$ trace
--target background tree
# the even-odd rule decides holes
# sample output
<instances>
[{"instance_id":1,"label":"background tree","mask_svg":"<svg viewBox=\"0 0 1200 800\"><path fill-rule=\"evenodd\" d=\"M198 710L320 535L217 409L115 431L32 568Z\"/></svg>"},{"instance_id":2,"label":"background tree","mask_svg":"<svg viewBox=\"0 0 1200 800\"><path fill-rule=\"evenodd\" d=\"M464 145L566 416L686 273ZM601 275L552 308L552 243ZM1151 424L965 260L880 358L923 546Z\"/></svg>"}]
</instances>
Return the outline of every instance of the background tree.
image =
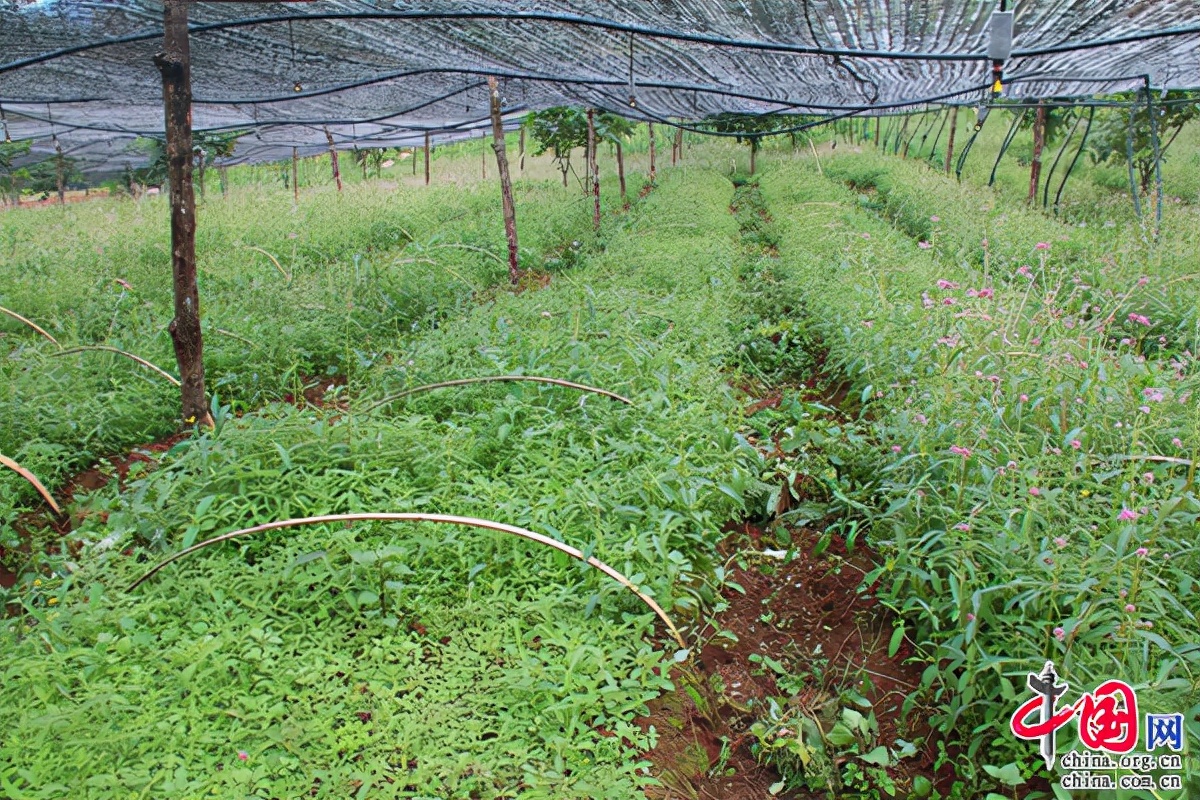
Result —
<instances>
[{"instance_id":1,"label":"background tree","mask_svg":"<svg viewBox=\"0 0 1200 800\"><path fill-rule=\"evenodd\" d=\"M534 140L534 155L540 155L550 151L562 175L563 186L567 186L567 175L571 168L570 159L572 149L586 147L588 126L586 111L579 108L562 106L549 108L526 116L524 124Z\"/></svg>"},{"instance_id":2,"label":"background tree","mask_svg":"<svg viewBox=\"0 0 1200 800\"><path fill-rule=\"evenodd\" d=\"M724 113L709 118L704 121L705 126L717 133L734 134L738 143L747 142L750 147L750 174L754 174L756 166L756 158L761 139L783 128L789 127L791 121L787 116L776 114L750 114Z\"/></svg>"},{"instance_id":3,"label":"background tree","mask_svg":"<svg viewBox=\"0 0 1200 800\"><path fill-rule=\"evenodd\" d=\"M206 169L218 158L226 158L232 156L236 148L237 141L245 132L208 132L201 131L193 133L193 150L200 193L203 198L205 191L205 179Z\"/></svg>"},{"instance_id":4,"label":"background tree","mask_svg":"<svg viewBox=\"0 0 1200 800\"><path fill-rule=\"evenodd\" d=\"M632 136L635 126L633 122L619 115L606 112L596 115L595 122L597 137L610 142L615 146L615 152L618 170L620 193L623 203L627 205L626 196L626 186L622 144Z\"/></svg>"},{"instance_id":5,"label":"background tree","mask_svg":"<svg viewBox=\"0 0 1200 800\"><path fill-rule=\"evenodd\" d=\"M30 150L30 141L16 141L14 142L0 142L0 197L6 202L18 204L21 192L27 184L30 176L28 168L18 165L19 158L28 154Z\"/></svg>"}]
</instances>

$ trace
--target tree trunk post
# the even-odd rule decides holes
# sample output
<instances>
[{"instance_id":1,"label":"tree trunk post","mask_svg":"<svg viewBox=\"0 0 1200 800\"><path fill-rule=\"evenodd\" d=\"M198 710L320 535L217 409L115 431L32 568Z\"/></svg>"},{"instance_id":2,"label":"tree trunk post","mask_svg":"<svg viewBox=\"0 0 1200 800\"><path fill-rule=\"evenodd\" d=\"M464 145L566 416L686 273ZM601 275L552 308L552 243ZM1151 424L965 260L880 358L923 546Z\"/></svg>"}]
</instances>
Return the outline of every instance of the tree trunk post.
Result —
<instances>
[{"instance_id":1,"label":"tree trunk post","mask_svg":"<svg viewBox=\"0 0 1200 800\"><path fill-rule=\"evenodd\" d=\"M298 205L298 147L292 147L292 183L293 187L294 203Z\"/></svg>"},{"instance_id":2,"label":"tree trunk post","mask_svg":"<svg viewBox=\"0 0 1200 800\"><path fill-rule=\"evenodd\" d=\"M508 263L510 282L515 285L519 282L520 274L518 263L518 255L519 251L515 215L515 208L506 150L506 143L501 112L501 99L496 78L489 76L488 81L490 92L490 109L493 134L492 146L495 153L501 186L504 223L508 249Z\"/></svg>"},{"instance_id":3,"label":"tree trunk post","mask_svg":"<svg viewBox=\"0 0 1200 800\"><path fill-rule=\"evenodd\" d=\"M411 150L411 162L412 176L416 178L417 172L417 156L418 154L417 149L414 145Z\"/></svg>"},{"instance_id":4,"label":"tree trunk post","mask_svg":"<svg viewBox=\"0 0 1200 800\"><path fill-rule=\"evenodd\" d=\"M65 168L64 157L61 145L55 137L56 163L56 173L57 193L60 206L65 204Z\"/></svg>"},{"instance_id":5,"label":"tree trunk post","mask_svg":"<svg viewBox=\"0 0 1200 800\"><path fill-rule=\"evenodd\" d=\"M651 184L654 184L656 177L656 143L653 123L648 123L649 151L649 179Z\"/></svg>"},{"instance_id":6,"label":"tree trunk post","mask_svg":"<svg viewBox=\"0 0 1200 800\"><path fill-rule=\"evenodd\" d=\"M213 425L206 398L195 247L195 200L192 179L193 155L192 151L190 61L186 0L167 0L164 4L164 46L153 58L162 75L171 221L174 318L168 327L174 346L181 383L182 417L186 424Z\"/></svg>"},{"instance_id":7,"label":"tree trunk post","mask_svg":"<svg viewBox=\"0 0 1200 800\"><path fill-rule=\"evenodd\" d=\"M1040 178L1042 164L1041 159L1045 136L1046 109L1043 101L1039 101L1033 131L1033 153L1030 171L1030 182L1027 203L1031 203L1035 201Z\"/></svg>"},{"instance_id":8,"label":"tree trunk post","mask_svg":"<svg viewBox=\"0 0 1200 800\"><path fill-rule=\"evenodd\" d=\"M626 185L622 145L619 139L615 142L616 148L616 159L618 170L618 174L621 200L623 207L628 207L628 203L626 191Z\"/></svg>"},{"instance_id":9,"label":"tree trunk post","mask_svg":"<svg viewBox=\"0 0 1200 800\"><path fill-rule=\"evenodd\" d=\"M944 170L948 175L951 170L952 158L954 150L955 138L957 126L958 106L953 106L951 113L949 125L950 126L948 143L944 163Z\"/></svg>"},{"instance_id":10,"label":"tree trunk post","mask_svg":"<svg viewBox=\"0 0 1200 800\"><path fill-rule=\"evenodd\" d=\"M753 176L756 170L756 157L758 149L758 137L752 136L750 139L750 175Z\"/></svg>"},{"instance_id":11,"label":"tree trunk post","mask_svg":"<svg viewBox=\"0 0 1200 800\"><path fill-rule=\"evenodd\" d=\"M596 134L594 120L594 109L589 108L587 113L588 129L588 148L589 170L591 177L591 192L593 196L594 207L593 218L593 226L595 231L599 231L601 219L600 190L600 183L598 175L597 150Z\"/></svg>"},{"instance_id":12,"label":"tree trunk post","mask_svg":"<svg viewBox=\"0 0 1200 800\"><path fill-rule=\"evenodd\" d=\"M881 117L876 116L875 120L874 143L877 148L880 144L881 122Z\"/></svg>"},{"instance_id":13,"label":"tree trunk post","mask_svg":"<svg viewBox=\"0 0 1200 800\"><path fill-rule=\"evenodd\" d=\"M430 182L430 162L431 140L431 134L427 131L424 137L424 181L426 186L428 186Z\"/></svg>"},{"instance_id":14,"label":"tree trunk post","mask_svg":"<svg viewBox=\"0 0 1200 800\"><path fill-rule=\"evenodd\" d=\"M332 173L338 192L342 192L342 184L339 167L338 152L335 146L333 137L327 126L324 129L330 154Z\"/></svg>"}]
</instances>

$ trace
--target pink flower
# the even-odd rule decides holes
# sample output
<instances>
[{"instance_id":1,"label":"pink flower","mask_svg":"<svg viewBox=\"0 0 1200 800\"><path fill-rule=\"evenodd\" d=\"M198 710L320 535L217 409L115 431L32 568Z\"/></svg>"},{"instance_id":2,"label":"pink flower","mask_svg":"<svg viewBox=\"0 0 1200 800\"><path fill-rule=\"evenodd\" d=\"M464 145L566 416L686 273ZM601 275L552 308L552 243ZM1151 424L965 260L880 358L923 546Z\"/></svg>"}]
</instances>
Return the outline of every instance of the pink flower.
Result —
<instances>
[{"instance_id":1,"label":"pink flower","mask_svg":"<svg viewBox=\"0 0 1200 800\"><path fill-rule=\"evenodd\" d=\"M1143 389L1143 397L1150 402L1161 402L1164 397L1162 390L1151 387Z\"/></svg>"},{"instance_id":2,"label":"pink flower","mask_svg":"<svg viewBox=\"0 0 1200 800\"><path fill-rule=\"evenodd\" d=\"M990 288L985 288L978 290L977 297L989 299L994 296L994 290Z\"/></svg>"},{"instance_id":3,"label":"pink flower","mask_svg":"<svg viewBox=\"0 0 1200 800\"><path fill-rule=\"evenodd\" d=\"M1030 277L1032 274L1031 270L1029 266L1020 266L1016 271L1017 274L1027 277Z\"/></svg>"},{"instance_id":4,"label":"pink flower","mask_svg":"<svg viewBox=\"0 0 1200 800\"><path fill-rule=\"evenodd\" d=\"M1076 450L1080 450L1082 445L1079 439L1073 439L1070 443L1071 447Z\"/></svg>"},{"instance_id":5,"label":"pink flower","mask_svg":"<svg viewBox=\"0 0 1200 800\"><path fill-rule=\"evenodd\" d=\"M1151 326L1151 321L1146 316L1133 313L1128 314L1128 320L1147 327Z\"/></svg>"},{"instance_id":6,"label":"pink flower","mask_svg":"<svg viewBox=\"0 0 1200 800\"><path fill-rule=\"evenodd\" d=\"M1146 547L1139 547L1135 552L1136 556L1143 558L1147 556L1149 551Z\"/></svg>"},{"instance_id":7,"label":"pink flower","mask_svg":"<svg viewBox=\"0 0 1200 800\"><path fill-rule=\"evenodd\" d=\"M1134 613L1136 610L1136 606L1130 603L1125 605L1124 610L1128 613Z\"/></svg>"},{"instance_id":8,"label":"pink flower","mask_svg":"<svg viewBox=\"0 0 1200 800\"><path fill-rule=\"evenodd\" d=\"M924 414L918 413L915 415L915 419L919 424L923 425L927 424L927 418Z\"/></svg>"},{"instance_id":9,"label":"pink flower","mask_svg":"<svg viewBox=\"0 0 1200 800\"><path fill-rule=\"evenodd\" d=\"M931 243L927 241L919 241L918 246L922 249L928 249L932 247Z\"/></svg>"},{"instance_id":10,"label":"pink flower","mask_svg":"<svg viewBox=\"0 0 1200 800\"><path fill-rule=\"evenodd\" d=\"M966 459L971 458L971 451L967 448L954 445L949 448L952 453L959 455Z\"/></svg>"},{"instance_id":11,"label":"pink flower","mask_svg":"<svg viewBox=\"0 0 1200 800\"><path fill-rule=\"evenodd\" d=\"M1139 407L1139 411L1145 414L1149 414L1150 410L1149 406L1144 405Z\"/></svg>"},{"instance_id":12,"label":"pink flower","mask_svg":"<svg viewBox=\"0 0 1200 800\"><path fill-rule=\"evenodd\" d=\"M1054 544L1061 549L1067 546L1068 541L1065 537L1059 536L1054 538Z\"/></svg>"},{"instance_id":13,"label":"pink flower","mask_svg":"<svg viewBox=\"0 0 1200 800\"><path fill-rule=\"evenodd\" d=\"M865 232L861 234L861 235L864 240L869 239L870 239L870 234Z\"/></svg>"},{"instance_id":14,"label":"pink flower","mask_svg":"<svg viewBox=\"0 0 1200 800\"><path fill-rule=\"evenodd\" d=\"M1155 477L1152 472L1147 472L1142 475L1143 481L1148 485L1154 483Z\"/></svg>"},{"instance_id":15,"label":"pink flower","mask_svg":"<svg viewBox=\"0 0 1200 800\"><path fill-rule=\"evenodd\" d=\"M1123 521L1131 521L1137 519L1137 513L1131 509L1123 508L1118 516L1118 520Z\"/></svg>"},{"instance_id":16,"label":"pink flower","mask_svg":"<svg viewBox=\"0 0 1200 800\"><path fill-rule=\"evenodd\" d=\"M1053 634L1057 640L1062 641L1065 639L1065 631L1063 627L1060 626L1053 629Z\"/></svg>"},{"instance_id":17,"label":"pink flower","mask_svg":"<svg viewBox=\"0 0 1200 800\"><path fill-rule=\"evenodd\" d=\"M952 297L946 297L942 299L942 304L948 306L956 304L956 298Z\"/></svg>"},{"instance_id":18,"label":"pink flower","mask_svg":"<svg viewBox=\"0 0 1200 800\"><path fill-rule=\"evenodd\" d=\"M981 246L985 248L989 247L988 246L988 239L984 237L981 241Z\"/></svg>"},{"instance_id":19,"label":"pink flower","mask_svg":"<svg viewBox=\"0 0 1200 800\"><path fill-rule=\"evenodd\" d=\"M951 289L956 289L960 287L958 283L943 279L939 279L936 283L938 289L944 290Z\"/></svg>"},{"instance_id":20,"label":"pink flower","mask_svg":"<svg viewBox=\"0 0 1200 800\"><path fill-rule=\"evenodd\" d=\"M968 623L973 622L975 621L976 617L973 613L968 613L966 616Z\"/></svg>"},{"instance_id":21,"label":"pink flower","mask_svg":"<svg viewBox=\"0 0 1200 800\"><path fill-rule=\"evenodd\" d=\"M957 530L963 532L967 532L971 529L969 523L964 522L960 522L953 527Z\"/></svg>"},{"instance_id":22,"label":"pink flower","mask_svg":"<svg viewBox=\"0 0 1200 800\"><path fill-rule=\"evenodd\" d=\"M934 306L934 302L929 296L927 292L922 292L922 304L925 309L929 309Z\"/></svg>"},{"instance_id":23,"label":"pink flower","mask_svg":"<svg viewBox=\"0 0 1200 800\"><path fill-rule=\"evenodd\" d=\"M1126 589L1121 589L1118 594L1120 598L1124 599L1127 595L1128 593Z\"/></svg>"},{"instance_id":24,"label":"pink flower","mask_svg":"<svg viewBox=\"0 0 1200 800\"><path fill-rule=\"evenodd\" d=\"M902 451L902 447L899 445L893 445L891 448L892 452L897 453L903 452Z\"/></svg>"},{"instance_id":25,"label":"pink flower","mask_svg":"<svg viewBox=\"0 0 1200 800\"><path fill-rule=\"evenodd\" d=\"M1024 403L1029 401L1029 398L1027 394L1021 394L1019 397L1020 402Z\"/></svg>"},{"instance_id":26,"label":"pink flower","mask_svg":"<svg viewBox=\"0 0 1200 800\"><path fill-rule=\"evenodd\" d=\"M1120 340L1120 343L1125 346L1131 346L1133 343L1133 339L1126 337Z\"/></svg>"},{"instance_id":27,"label":"pink flower","mask_svg":"<svg viewBox=\"0 0 1200 800\"><path fill-rule=\"evenodd\" d=\"M863 321L862 322L863 326L869 329L873 327L873 321L871 320L865 320Z\"/></svg>"},{"instance_id":28,"label":"pink flower","mask_svg":"<svg viewBox=\"0 0 1200 800\"><path fill-rule=\"evenodd\" d=\"M940 217L936 215L934 215L930 217L930 221L935 222L935 223L940 221Z\"/></svg>"},{"instance_id":29,"label":"pink flower","mask_svg":"<svg viewBox=\"0 0 1200 800\"><path fill-rule=\"evenodd\" d=\"M1046 242L1038 242L1035 246L1035 250L1050 250L1050 244Z\"/></svg>"},{"instance_id":30,"label":"pink flower","mask_svg":"<svg viewBox=\"0 0 1200 800\"><path fill-rule=\"evenodd\" d=\"M237 754L237 758L242 761L248 760L248 756L247 752L243 750L239 750Z\"/></svg>"},{"instance_id":31,"label":"pink flower","mask_svg":"<svg viewBox=\"0 0 1200 800\"><path fill-rule=\"evenodd\" d=\"M1138 279L1137 283L1138 287L1145 286L1149 283L1149 278L1146 276L1142 276Z\"/></svg>"},{"instance_id":32,"label":"pink flower","mask_svg":"<svg viewBox=\"0 0 1200 800\"><path fill-rule=\"evenodd\" d=\"M1172 438L1172 445L1177 448L1183 448L1183 443L1179 437Z\"/></svg>"},{"instance_id":33,"label":"pink flower","mask_svg":"<svg viewBox=\"0 0 1200 800\"><path fill-rule=\"evenodd\" d=\"M1036 497L1041 495L1041 491L1038 487L1034 486L1029 488L1028 493L1032 496Z\"/></svg>"}]
</instances>

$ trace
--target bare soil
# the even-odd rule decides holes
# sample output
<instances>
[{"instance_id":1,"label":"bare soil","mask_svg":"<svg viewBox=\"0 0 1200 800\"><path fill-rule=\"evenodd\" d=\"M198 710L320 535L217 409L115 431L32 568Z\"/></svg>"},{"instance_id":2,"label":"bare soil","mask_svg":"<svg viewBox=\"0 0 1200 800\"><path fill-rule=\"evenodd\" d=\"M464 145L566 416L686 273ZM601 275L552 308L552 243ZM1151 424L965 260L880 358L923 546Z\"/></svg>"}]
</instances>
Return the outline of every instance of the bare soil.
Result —
<instances>
[{"instance_id":1,"label":"bare soil","mask_svg":"<svg viewBox=\"0 0 1200 800\"><path fill-rule=\"evenodd\" d=\"M913 651L904 641L893 658L886 655L893 627L891 616L861 584L866 571L872 567L872 556L861 548L850 554L836 538L820 557L810 556L819 534L805 530L790 531L797 556L790 563L761 553L776 546L774 537L751 524L742 522L730 531L728 550L744 554L745 567L734 568L729 580L744 589L744 594L731 587L722 592L728 605L700 634L701 641L709 640L694 659L673 673L677 689L650 704L650 715L638 721L644 731L653 726L659 737L656 746L645 755L662 786L646 793L651 800L674 798L741 800L768 798L781 776L769 765L760 764L752 748L751 724L763 714L770 698L821 717L837 711L839 694L850 687L869 700L879 723L878 742L891 746L898 737L912 741L922 735L922 726L900 719L904 696L917 688L924 665L906 663ZM933 752L926 750L889 772L900 788L908 786L919 773L940 784L934 772ZM791 674L805 676L803 690L793 696L780 690L774 672L750 656L769 657L787 666ZM826 797L802 792L781 792L774 796L789 798ZM737 640L715 636L718 630L731 632Z\"/></svg>"}]
</instances>

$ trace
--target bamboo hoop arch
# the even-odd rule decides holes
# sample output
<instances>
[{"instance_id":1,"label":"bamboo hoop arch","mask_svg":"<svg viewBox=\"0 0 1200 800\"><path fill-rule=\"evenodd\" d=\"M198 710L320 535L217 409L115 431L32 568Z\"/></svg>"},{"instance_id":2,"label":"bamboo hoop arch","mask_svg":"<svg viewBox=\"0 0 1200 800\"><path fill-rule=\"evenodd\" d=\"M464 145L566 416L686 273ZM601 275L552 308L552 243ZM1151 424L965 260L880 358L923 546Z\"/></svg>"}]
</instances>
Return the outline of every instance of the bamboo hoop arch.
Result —
<instances>
[{"instance_id":1,"label":"bamboo hoop arch","mask_svg":"<svg viewBox=\"0 0 1200 800\"><path fill-rule=\"evenodd\" d=\"M386 397L366 408L363 413L369 413L398 399L422 392L442 388L480 383L499 382L535 382L575 389L581 391L605 396L627 405L633 405L633 400L607 390L563 380L538 376L514 375L488 376L453 380L425 385L406 390Z\"/></svg>"},{"instance_id":2,"label":"bamboo hoop arch","mask_svg":"<svg viewBox=\"0 0 1200 800\"><path fill-rule=\"evenodd\" d=\"M15 461L3 455L0 455L0 464L14 471L32 485L34 489L38 492L54 511L57 516L62 514L61 509L55 501L53 497L43 484L28 470Z\"/></svg>"},{"instance_id":3,"label":"bamboo hoop arch","mask_svg":"<svg viewBox=\"0 0 1200 800\"><path fill-rule=\"evenodd\" d=\"M68 348L52 354L54 356L60 356L82 352L92 351L109 352L121 355L134 361L156 372L177 387L181 386L180 381L159 367L140 357L114 347L101 345L92 345L90 346L80 346Z\"/></svg>"},{"instance_id":4,"label":"bamboo hoop arch","mask_svg":"<svg viewBox=\"0 0 1200 800\"><path fill-rule=\"evenodd\" d=\"M583 562L607 575L637 596L666 626L672 637L682 649L687 649L684 639L667 614L655 600L644 593L625 576L608 565L591 556L586 556L578 549L539 533L508 524L477 518L451 515L416 513L354 513L317 516L276 521L230 532L193 545L164 559L127 587L130 592L171 563L207 547L237 538L272 530L328 523L365 521L408 522L429 522L485 529L509 534L553 548Z\"/></svg>"},{"instance_id":5,"label":"bamboo hoop arch","mask_svg":"<svg viewBox=\"0 0 1200 800\"><path fill-rule=\"evenodd\" d=\"M61 349L61 345L54 337L32 321L12 310L0 306L0 313L3 313L21 322L47 339Z\"/></svg>"}]
</instances>

